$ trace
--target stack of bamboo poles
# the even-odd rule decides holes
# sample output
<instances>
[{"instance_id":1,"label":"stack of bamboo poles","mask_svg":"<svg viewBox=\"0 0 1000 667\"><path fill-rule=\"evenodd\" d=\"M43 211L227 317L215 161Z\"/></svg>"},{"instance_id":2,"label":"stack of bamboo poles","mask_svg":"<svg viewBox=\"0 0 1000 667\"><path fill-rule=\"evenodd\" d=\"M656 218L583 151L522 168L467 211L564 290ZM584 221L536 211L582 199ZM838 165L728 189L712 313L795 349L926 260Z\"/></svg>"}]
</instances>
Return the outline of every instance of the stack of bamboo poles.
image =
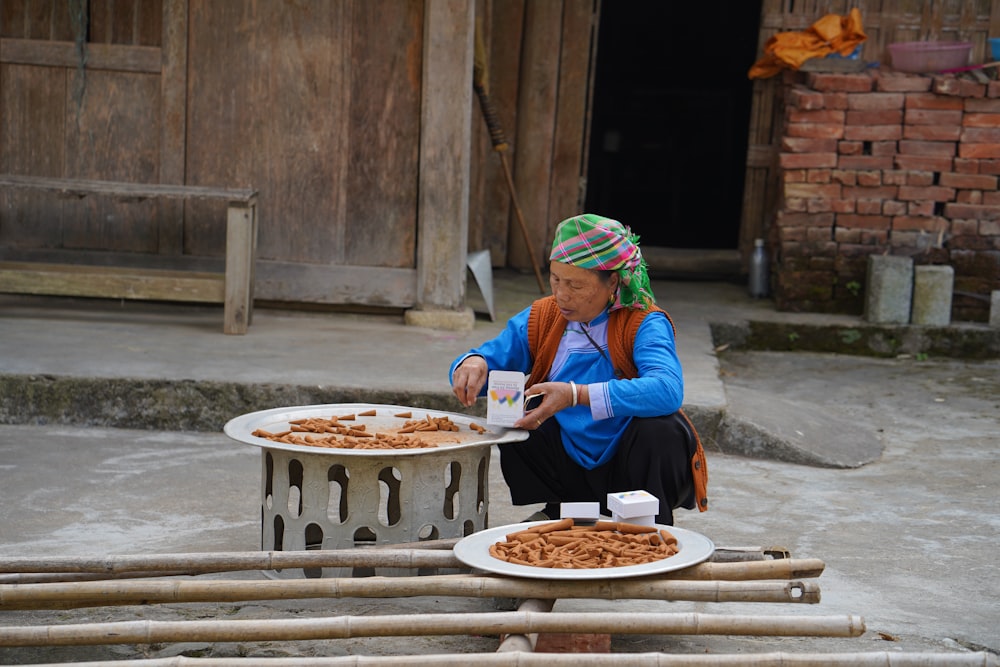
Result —
<instances>
[{"instance_id":1,"label":"stack of bamboo poles","mask_svg":"<svg viewBox=\"0 0 1000 667\"><path fill-rule=\"evenodd\" d=\"M477 665L676 665L723 664L796 666L821 664L921 666L997 664L977 654L945 654L939 662L926 654L843 654L819 656L780 654L725 656L678 656L659 654L532 654L537 633L668 634L705 634L777 636L858 637L866 630L859 616L759 616L688 613L552 613L553 602L559 598L680 600L684 601L818 603L821 595L815 581L825 567L819 559L768 558L762 548L719 549L712 560L678 571L642 578L603 580L532 580L467 572L419 576L248 581L176 577L235 571L333 567L396 568L463 570L444 540L438 549L427 549L427 544L335 551L178 554L92 558L0 558L0 611L71 609L90 607L171 603L217 603L314 598L392 598L418 596L451 596L522 599L520 608L513 612L348 616L286 620L133 621L36 626L0 626L0 647L215 642L292 641L362 637L497 634L505 637L495 655L474 655ZM473 655L457 655L327 658L175 658L115 661L122 666L370 665L468 665Z\"/></svg>"}]
</instances>

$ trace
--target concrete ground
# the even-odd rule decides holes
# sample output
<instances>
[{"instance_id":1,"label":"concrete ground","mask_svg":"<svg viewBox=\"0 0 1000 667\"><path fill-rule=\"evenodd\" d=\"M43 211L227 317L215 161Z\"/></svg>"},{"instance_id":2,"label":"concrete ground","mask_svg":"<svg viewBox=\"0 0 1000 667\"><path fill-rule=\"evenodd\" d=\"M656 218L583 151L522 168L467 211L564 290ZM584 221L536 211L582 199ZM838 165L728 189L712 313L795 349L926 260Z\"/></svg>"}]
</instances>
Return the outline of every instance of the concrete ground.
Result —
<instances>
[{"instance_id":1,"label":"concrete ground","mask_svg":"<svg viewBox=\"0 0 1000 667\"><path fill-rule=\"evenodd\" d=\"M826 563L819 605L578 600L557 602L556 611L646 611L774 615L861 615L868 628L861 638L615 635L611 646L614 653L734 654L839 652L934 653L995 662L1000 649L1000 597L996 553L1000 513L996 501L1000 432L1000 360L968 361L915 354L878 358L821 353L756 351L720 341L712 330L754 322L792 322L801 327L858 327L858 318L776 313L769 301L750 300L741 286L724 283L656 282L655 292L676 323L686 383L686 409L695 418L709 453L711 511L679 513L676 525L705 534L720 546L777 546ZM497 322L480 317L471 332L450 332L403 326L402 316L288 312L258 309L246 337L221 334L221 309L0 297L0 504L0 557L135 554L255 550L260 548L260 452L223 436L222 423L244 412L283 405L361 401L461 411L447 390L447 367L453 357L498 331L507 317L539 294L533 277L502 273L494 277ZM18 664L186 655L231 656L415 655L495 651L497 636L99 646L0 648L0 664ZM78 623L113 620L267 619L405 613L492 611L492 599L417 597L152 606L2 613L2 626ZM536 508L511 507L494 452L490 473L490 526L517 523Z\"/></svg>"}]
</instances>

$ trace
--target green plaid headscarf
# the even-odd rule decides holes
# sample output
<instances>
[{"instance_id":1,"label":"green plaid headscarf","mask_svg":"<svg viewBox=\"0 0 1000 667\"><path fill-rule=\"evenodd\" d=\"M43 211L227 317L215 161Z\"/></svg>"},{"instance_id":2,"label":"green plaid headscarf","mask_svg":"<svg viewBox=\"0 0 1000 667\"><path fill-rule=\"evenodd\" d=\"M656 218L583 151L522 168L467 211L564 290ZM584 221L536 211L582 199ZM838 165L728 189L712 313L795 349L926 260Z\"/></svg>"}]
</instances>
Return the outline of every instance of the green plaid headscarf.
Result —
<instances>
[{"instance_id":1,"label":"green plaid headscarf","mask_svg":"<svg viewBox=\"0 0 1000 667\"><path fill-rule=\"evenodd\" d=\"M550 256L551 260L589 269L616 271L621 279L610 310L626 307L644 309L655 302L650 286L646 265L638 245L639 237L633 234L629 228L617 221L594 214L584 214L563 220L557 227Z\"/></svg>"}]
</instances>

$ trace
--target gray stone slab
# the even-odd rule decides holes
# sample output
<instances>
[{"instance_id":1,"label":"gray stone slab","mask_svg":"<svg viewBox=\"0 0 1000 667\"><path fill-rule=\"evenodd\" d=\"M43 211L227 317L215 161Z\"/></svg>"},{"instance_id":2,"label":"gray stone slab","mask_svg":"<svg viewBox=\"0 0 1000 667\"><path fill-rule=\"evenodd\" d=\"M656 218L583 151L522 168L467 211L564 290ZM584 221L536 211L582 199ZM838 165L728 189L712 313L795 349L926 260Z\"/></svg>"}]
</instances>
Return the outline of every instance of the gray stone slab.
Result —
<instances>
[{"instance_id":1,"label":"gray stone slab","mask_svg":"<svg viewBox=\"0 0 1000 667\"><path fill-rule=\"evenodd\" d=\"M1000 328L1000 290L994 290L991 294L991 303L989 319L989 323L991 327Z\"/></svg>"},{"instance_id":2,"label":"gray stone slab","mask_svg":"<svg viewBox=\"0 0 1000 667\"><path fill-rule=\"evenodd\" d=\"M947 326L951 321L951 315L954 280L954 270L952 266L938 265L926 265L914 267L912 307L911 320L913 324L928 326Z\"/></svg>"},{"instance_id":3,"label":"gray stone slab","mask_svg":"<svg viewBox=\"0 0 1000 667\"><path fill-rule=\"evenodd\" d=\"M873 255L868 258L864 317L867 321L875 323L908 323L910 319L913 282L913 258L884 255Z\"/></svg>"}]
</instances>

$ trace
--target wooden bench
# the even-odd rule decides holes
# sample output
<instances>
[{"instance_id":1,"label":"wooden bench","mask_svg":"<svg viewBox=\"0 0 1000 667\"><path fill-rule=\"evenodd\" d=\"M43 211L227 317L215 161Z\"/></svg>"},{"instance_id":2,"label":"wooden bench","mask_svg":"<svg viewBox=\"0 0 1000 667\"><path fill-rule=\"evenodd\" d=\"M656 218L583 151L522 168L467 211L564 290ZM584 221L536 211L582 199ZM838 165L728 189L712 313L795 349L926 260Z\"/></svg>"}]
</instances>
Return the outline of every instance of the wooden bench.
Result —
<instances>
[{"instance_id":1,"label":"wooden bench","mask_svg":"<svg viewBox=\"0 0 1000 667\"><path fill-rule=\"evenodd\" d=\"M0 292L5 293L216 303L224 304L224 332L228 334L245 334L252 319L254 274L257 236L257 192L251 189L230 189L180 185L147 184L13 175L0 175L0 189L46 191L69 197L103 196L122 201L139 201L156 198L222 200L228 202L224 273L159 269L140 267L112 267L62 263L0 261Z\"/></svg>"}]
</instances>

